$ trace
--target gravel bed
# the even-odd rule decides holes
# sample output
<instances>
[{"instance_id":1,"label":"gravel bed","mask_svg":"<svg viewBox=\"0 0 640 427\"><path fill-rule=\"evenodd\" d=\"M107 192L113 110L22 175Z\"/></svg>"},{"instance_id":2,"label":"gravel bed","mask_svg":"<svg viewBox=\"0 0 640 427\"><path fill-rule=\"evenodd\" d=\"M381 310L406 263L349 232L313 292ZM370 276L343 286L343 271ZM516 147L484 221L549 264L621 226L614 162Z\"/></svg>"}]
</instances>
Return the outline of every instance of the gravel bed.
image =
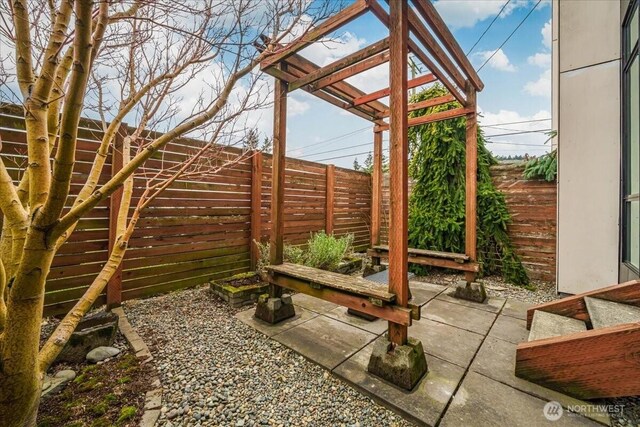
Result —
<instances>
[{"instance_id":1,"label":"gravel bed","mask_svg":"<svg viewBox=\"0 0 640 427\"><path fill-rule=\"evenodd\" d=\"M237 320L232 316L236 311L219 302L207 288L202 287L124 304L128 319L151 348L164 390L162 414L157 424L161 426L295 426L301 425L318 426L407 426L414 425L381 406L333 376L328 372Z\"/></svg>"},{"instance_id":2,"label":"gravel bed","mask_svg":"<svg viewBox=\"0 0 640 427\"><path fill-rule=\"evenodd\" d=\"M530 290L505 282L502 277L496 276L487 276L477 280L479 282L484 283L488 294L492 296L507 298L511 298L531 304L538 304L551 301L560 297L556 295L555 284L542 281L536 281L532 280L531 283L535 288L535 290ZM426 275L416 277L414 280L446 285L455 285L457 281L464 279L464 275L455 273L451 274L446 274L434 271Z\"/></svg>"}]
</instances>

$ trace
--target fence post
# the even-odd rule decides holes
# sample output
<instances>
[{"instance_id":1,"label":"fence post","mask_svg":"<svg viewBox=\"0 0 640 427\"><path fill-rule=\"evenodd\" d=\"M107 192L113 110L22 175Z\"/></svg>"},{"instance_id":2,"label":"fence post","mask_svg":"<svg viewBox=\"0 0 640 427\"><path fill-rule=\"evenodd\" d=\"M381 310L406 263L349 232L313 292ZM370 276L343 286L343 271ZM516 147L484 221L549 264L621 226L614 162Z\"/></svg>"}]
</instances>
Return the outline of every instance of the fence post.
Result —
<instances>
[{"instance_id":1,"label":"fence post","mask_svg":"<svg viewBox=\"0 0 640 427\"><path fill-rule=\"evenodd\" d=\"M108 246L110 255L115 245L117 237L117 220L119 213L123 191L123 187L121 186L110 196L109 215L109 237ZM122 273L124 260L122 261L109 281L106 290L106 301L107 309L111 309L120 306L122 301ZM123 167L123 158L122 154L123 140L127 133L127 125L122 122L114 138L112 152L111 177L118 173Z\"/></svg>"},{"instance_id":2,"label":"fence post","mask_svg":"<svg viewBox=\"0 0 640 427\"><path fill-rule=\"evenodd\" d=\"M259 249L256 243L261 241L261 219L262 187L262 172L263 156L261 151L255 151L252 157L252 176L251 199L251 216L250 221L251 225L250 238L251 271L255 271L256 270L259 257Z\"/></svg>"},{"instance_id":3,"label":"fence post","mask_svg":"<svg viewBox=\"0 0 640 427\"><path fill-rule=\"evenodd\" d=\"M332 164L326 166L326 205L325 214L326 212L325 230L326 234L333 234L334 228L334 211L335 189L335 166Z\"/></svg>"}]
</instances>

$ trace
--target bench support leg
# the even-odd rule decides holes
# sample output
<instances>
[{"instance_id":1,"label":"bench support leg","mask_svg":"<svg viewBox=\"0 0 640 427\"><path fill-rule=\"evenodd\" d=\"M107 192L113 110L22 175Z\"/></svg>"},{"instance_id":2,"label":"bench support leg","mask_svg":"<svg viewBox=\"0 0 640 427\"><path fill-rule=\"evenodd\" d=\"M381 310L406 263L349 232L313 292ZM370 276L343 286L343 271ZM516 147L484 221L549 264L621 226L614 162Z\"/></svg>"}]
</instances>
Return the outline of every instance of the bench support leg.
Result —
<instances>
[{"instance_id":1,"label":"bench support leg","mask_svg":"<svg viewBox=\"0 0 640 427\"><path fill-rule=\"evenodd\" d=\"M295 310L290 295L285 295L276 298L271 297L267 294L264 294L259 297L254 316L259 319L271 324L275 324L287 319L295 316Z\"/></svg>"},{"instance_id":2,"label":"bench support leg","mask_svg":"<svg viewBox=\"0 0 640 427\"><path fill-rule=\"evenodd\" d=\"M422 344L420 340L409 337L405 345L395 346L389 341L387 337L381 337L374 343L374 347L368 365L368 371L373 374L397 386L406 390L412 390L416 385L428 371L428 368Z\"/></svg>"},{"instance_id":3,"label":"bench support leg","mask_svg":"<svg viewBox=\"0 0 640 427\"><path fill-rule=\"evenodd\" d=\"M485 302L487 298L486 290L484 284L475 282L469 282L465 280L460 280L457 284L456 288L453 294L455 298L481 303Z\"/></svg>"}]
</instances>

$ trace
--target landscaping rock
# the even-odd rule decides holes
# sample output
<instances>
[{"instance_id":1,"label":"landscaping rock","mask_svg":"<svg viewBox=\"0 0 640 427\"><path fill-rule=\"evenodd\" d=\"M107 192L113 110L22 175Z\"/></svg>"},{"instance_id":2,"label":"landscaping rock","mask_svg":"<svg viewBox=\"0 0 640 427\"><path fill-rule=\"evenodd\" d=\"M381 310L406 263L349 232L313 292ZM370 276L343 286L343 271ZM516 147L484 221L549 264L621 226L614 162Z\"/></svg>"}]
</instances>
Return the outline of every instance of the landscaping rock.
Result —
<instances>
[{"instance_id":1,"label":"landscaping rock","mask_svg":"<svg viewBox=\"0 0 640 427\"><path fill-rule=\"evenodd\" d=\"M131 324L147 343L162 342L151 349L163 388L163 409L156 425L160 427L175 426L209 427L218 426L323 426L344 425L408 427L412 424L374 402L325 370L233 317L236 311L212 295L208 288L176 292L166 295L124 304L124 309ZM190 406L191 412L183 410L181 416L177 410ZM201 416L196 421L195 413Z\"/></svg>"},{"instance_id":2,"label":"landscaping rock","mask_svg":"<svg viewBox=\"0 0 640 427\"><path fill-rule=\"evenodd\" d=\"M120 353L120 350L114 347L108 347L104 346L102 347L98 347L90 351L86 356L86 360L92 363L97 363L109 358L113 357Z\"/></svg>"},{"instance_id":3,"label":"landscaping rock","mask_svg":"<svg viewBox=\"0 0 640 427\"><path fill-rule=\"evenodd\" d=\"M113 345L118 327L118 316L111 312L97 312L85 317L80 323L59 355L55 360L59 362L80 363L84 361L87 354L92 350L98 347L109 346Z\"/></svg>"},{"instance_id":4,"label":"landscaping rock","mask_svg":"<svg viewBox=\"0 0 640 427\"><path fill-rule=\"evenodd\" d=\"M46 376L43 383L43 387L41 396L44 397L54 394L60 391L65 385L76 377L75 371L71 370L62 370L57 373L53 376Z\"/></svg>"}]
</instances>

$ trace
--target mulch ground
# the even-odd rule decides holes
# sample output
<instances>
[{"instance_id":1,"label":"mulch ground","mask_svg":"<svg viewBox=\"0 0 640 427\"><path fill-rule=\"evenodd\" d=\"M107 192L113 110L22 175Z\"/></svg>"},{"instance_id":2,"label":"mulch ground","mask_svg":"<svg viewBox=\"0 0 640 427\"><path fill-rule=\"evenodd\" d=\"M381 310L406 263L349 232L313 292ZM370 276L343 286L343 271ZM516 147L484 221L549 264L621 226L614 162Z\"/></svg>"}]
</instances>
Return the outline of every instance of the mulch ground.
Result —
<instances>
[{"instance_id":1,"label":"mulch ground","mask_svg":"<svg viewBox=\"0 0 640 427\"><path fill-rule=\"evenodd\" d=\"M133 353L124 352L119 355L101 364L91 365L86 364L57 366L52 370L71 369L77 372L76 378L65 386L63 390L54 395L50 395L41 401L37 422L38 427L105 427L109 426L126 427L139 425L144 410L145 396L146 392L151 389L151 368L140 363Z\"/></svg>"}]
</instances>

